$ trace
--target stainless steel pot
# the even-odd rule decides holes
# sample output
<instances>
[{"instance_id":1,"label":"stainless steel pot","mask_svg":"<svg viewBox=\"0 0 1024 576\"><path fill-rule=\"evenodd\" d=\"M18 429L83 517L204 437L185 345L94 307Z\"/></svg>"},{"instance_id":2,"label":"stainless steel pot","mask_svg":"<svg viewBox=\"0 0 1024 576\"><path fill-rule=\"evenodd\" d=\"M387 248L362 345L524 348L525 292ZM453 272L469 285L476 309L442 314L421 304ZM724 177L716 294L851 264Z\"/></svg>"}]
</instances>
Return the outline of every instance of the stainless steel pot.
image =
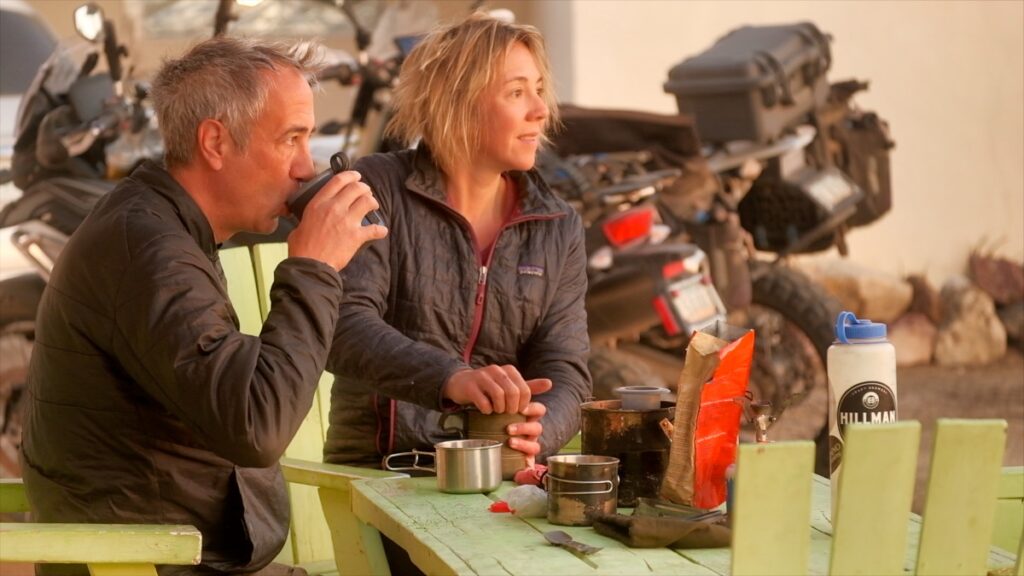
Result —
<instances>
[{"instance_id":1,"label":"stainless steel pot","mask_svg":"<svg viewBox=\"0 0 1024 576\"><path fill-rule=\"evenodd\" d=\"M547 518L551 524L574 526L588 526L592 524L592 515L596 513L614 514L616 510L619 460L615 457L596 455L556 455L548 458L548 473L544 478L544 483L549 493Z\"/></svg>"},{"instance_id":2,"label":"stainless steel pot","mask_svg":"<svg viewBox=\"0 0 1024 576\"><path fill-rule=\"evenodd\" d=\"M440 442L434 445L435 452L417 450L389 455L383 461L384 468L393 471L411 471L415 470L431 472L437 474L437 486L440 491L448 493L488 493L498 488L502 481L501 442L490 440L469 439ZM392 466L390 462L392 458L411 455L415 457L411 466ZM435 467L421 466L418 459L422 456L434 457Z\"/></svg>"}]
</instances>

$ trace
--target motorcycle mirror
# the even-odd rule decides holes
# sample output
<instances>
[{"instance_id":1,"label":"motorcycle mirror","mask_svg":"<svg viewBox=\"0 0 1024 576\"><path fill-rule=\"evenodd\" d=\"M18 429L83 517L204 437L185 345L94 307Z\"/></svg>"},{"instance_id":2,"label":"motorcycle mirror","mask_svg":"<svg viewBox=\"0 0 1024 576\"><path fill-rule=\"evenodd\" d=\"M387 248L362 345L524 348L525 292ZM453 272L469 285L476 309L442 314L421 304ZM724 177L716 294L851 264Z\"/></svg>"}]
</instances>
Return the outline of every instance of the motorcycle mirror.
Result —
<instances>
[{"instance_id":1,"label":"motorcycle mirror","mask_svg":"<svg viewBox=\"0 0 1024 576\"><path fill-rule=\"evenodd\" d=\"M230 23L238 20L238 15L234 13L233 8L235 4L248 8L255 7L261 4L264 0L219 0L214 19L214 36L219 36L226 33Z\"/></svg>"},{"instance_id":2,"label":"motorcycle mirror","mask_svg":"<svg viewBox=\"0 0 1024 576\"><path fill-rule=\"evenodd\" d=\"M514 24L516 19L514 12L505 8L499 8L487 11L489 16L504 23L510 24Z\"/></svg>"},{"instance_id":3,"label":"motorcycle mirror","mask_svg":"<svg viewBox=\"0 0 1024 576\"><path fill-rule=\"evenodd\" d=\"M76 30L82 37L91 42L96 42L100 37L103 30L104 14L101 8L97 5L93 3L88 3L77 8L74 12L74 25Z\"/></svg>"}]
</instances>

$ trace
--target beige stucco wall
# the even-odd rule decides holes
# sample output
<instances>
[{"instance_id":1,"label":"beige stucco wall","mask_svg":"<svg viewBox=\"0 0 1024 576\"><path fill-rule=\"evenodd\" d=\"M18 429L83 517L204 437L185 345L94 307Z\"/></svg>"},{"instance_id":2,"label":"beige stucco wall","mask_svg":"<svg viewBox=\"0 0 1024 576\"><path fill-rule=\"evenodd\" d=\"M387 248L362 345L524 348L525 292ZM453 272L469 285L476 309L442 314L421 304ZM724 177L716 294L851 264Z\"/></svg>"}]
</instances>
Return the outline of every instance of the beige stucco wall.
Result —
<instances>
[{"instance_id":1,"label":"beige stucco wall","mask_svg":"<svg viewBox=\"0 0 1024 576\"><path fill-rule=\"evenodd\" d=\"M832 79L855 77L871 80L871 90L856 99L863 108L877 110L890 124L897 146L893 153L894 210L874 225L856 230L849 237L852 259L897 273L926 272L935 282L962 271L970 249L984 245L1019 261L1024 258L1024 1L917 2L889 1L753 2L565 0L535 11L552 45L563 51L555 61L563 94L580 104L675 112L675 101L661 90L670 67L705 48L729 30L743 24L784 23L808 20L834 36Z\"/></svg>"}]
</instances>

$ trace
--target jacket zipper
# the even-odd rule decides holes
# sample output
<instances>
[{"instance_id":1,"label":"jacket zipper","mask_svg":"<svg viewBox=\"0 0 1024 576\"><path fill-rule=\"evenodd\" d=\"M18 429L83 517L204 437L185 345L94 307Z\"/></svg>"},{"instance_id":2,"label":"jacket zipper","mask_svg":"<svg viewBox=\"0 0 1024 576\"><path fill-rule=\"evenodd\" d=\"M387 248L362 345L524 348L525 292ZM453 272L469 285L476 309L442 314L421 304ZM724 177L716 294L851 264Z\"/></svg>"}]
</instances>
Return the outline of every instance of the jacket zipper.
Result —
<instances>
[{"instance_id":1,"label":"jacket zipper","mask_svg":"<svg viewBox=\"0 0 1024 576\"><path fill-rule=\"evenodd\" d=\"M564 212L552 215L514 218L502 225L497 234L484 261L480 264L474 307L473 322L471 326L469 337L463 351L463 360L466 364L470 364L471 354L481 331L484 310L487 284L488 265L492 259L494 251L504 231L512 226L529 221L552 220L562 217ZM471 235L474 253L478 254L475 236Z\"/></svg>"},{"instance_id":2,"label":"jacket zipper","mask_svg":"<svg viewBox=\"0 0 1024 576\"><path fill-rule=\"evenodd\" d=\"M479 270L475 300L473 320L467 344L463 351L463 360L469 365L472 350L479 335L479 332L482 325L484 302L486 293L486 286L488 267L486 263L480 266ZM487 262L489 263L494 248L492 244L491 250L487 257ZM496 237L494 244L499 240ZM499 238L502 231L499 231Z\"/></svg>"}]
</instances>

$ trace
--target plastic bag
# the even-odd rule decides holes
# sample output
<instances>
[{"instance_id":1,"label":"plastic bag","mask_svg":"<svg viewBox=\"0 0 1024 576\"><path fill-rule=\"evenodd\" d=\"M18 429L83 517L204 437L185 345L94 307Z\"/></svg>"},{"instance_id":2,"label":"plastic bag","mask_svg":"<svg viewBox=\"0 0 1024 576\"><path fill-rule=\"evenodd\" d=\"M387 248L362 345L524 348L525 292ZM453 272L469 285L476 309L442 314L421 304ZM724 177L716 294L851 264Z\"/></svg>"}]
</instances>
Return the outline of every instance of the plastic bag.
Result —
<instances>
[{"instance_id":1,"label":"plastic bag","mask_svg":"<svg viewBox=\"0 0 1024 576\"><path fill-rule=\"evenodd\" d=\"M754 332L722 326L716 331L730 339L725 340L704 332L695 333L688 346L684 368L677 387L677 400L673 441L668 467L660 489L660 497L679 503L705 509L718 506L726 500L726 469L735 462L737 442L742 414L742 398L746 394L754 348Z\"/></svg>"},{"instance_id":2,"label":"plastic bag","mask_svg":"<svg viewBox=\"0 0 1024 576\"><path fill-rule=\"evenodd\" d=\"M539 518L547 516L548 502L548 493L538 486L528 485L521 485L510 490L506 495L506 500L512 513L517 516L527 518Z\"/></svg>"}]
</instances>

